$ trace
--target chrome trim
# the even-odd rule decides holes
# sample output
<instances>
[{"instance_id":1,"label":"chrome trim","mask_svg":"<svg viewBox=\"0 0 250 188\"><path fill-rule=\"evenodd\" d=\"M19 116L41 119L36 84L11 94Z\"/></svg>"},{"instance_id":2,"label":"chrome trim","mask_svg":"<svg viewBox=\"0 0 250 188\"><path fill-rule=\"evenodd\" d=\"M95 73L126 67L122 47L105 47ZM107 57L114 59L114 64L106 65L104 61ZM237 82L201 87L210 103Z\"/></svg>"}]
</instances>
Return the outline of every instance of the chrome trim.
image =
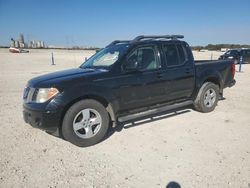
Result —
<instances>
[{"instance_id":1,"label":"chrome trim","mask_svg":"<svg viewBox=\"0 0 250 188\"><path fill-rule=\"evenodd\" d=\"M28 103L33 101L32 100L34 94L36 90L36 88L28 87L27 86L24 90L23 98L24 102Z\"/></svg>"}]
</instances>

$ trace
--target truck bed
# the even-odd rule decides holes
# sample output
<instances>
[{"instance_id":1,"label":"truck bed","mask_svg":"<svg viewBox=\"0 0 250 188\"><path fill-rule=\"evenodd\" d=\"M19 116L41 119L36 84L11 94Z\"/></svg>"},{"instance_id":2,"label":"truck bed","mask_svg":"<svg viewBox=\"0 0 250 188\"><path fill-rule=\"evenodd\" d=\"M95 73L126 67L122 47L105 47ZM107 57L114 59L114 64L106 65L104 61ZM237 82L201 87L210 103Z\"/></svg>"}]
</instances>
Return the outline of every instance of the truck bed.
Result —
<instances>
[{"instance_id":1,"label":"truck bed","mask_svg":"<svg viewBox=\"0 0 250 188\"><path fill-rule=\"evenodd\" d=\"M228 64L229 60L195 60L195 62L194 60L195 64L205 64L218 63L222 63L227 62Z\"/></svg>"},{"instance_id":2,"label":"truck bed","mask_svg":"<svg viewBox=\"0 0 250 188\"><path fill-rule=\"evenodd\" d=\"M197 80L202 81L201 83L205 82L203 78L207 78L207 75L211 75L209 79L216 79L221 88L222 89L226 87L230 87L231 84L233 79L232 68L233 61L229 60L201 60L197 61L193 61L195 62L196 76Z\"/></svg>"}]
</instances>

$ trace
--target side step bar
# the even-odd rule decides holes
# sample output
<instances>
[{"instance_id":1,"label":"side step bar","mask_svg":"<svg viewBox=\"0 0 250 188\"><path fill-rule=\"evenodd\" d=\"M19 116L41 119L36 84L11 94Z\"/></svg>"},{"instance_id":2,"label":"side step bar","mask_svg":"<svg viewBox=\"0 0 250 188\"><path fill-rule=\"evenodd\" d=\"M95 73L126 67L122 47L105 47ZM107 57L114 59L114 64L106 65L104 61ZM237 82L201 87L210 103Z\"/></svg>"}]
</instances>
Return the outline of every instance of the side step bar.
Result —
<instances>
[{"instance_id":1,"label":"side step bar","mask_svg":"<svg viewBox=\"0 0 250 188\"><path fill-rule=\"evenodd\" d=\"M183 102L182 103L178 103L171 105L164 106L159 108L152 109L142 112L137 113L124 116L118 118L119 123L120 122L124 122L130 120L135 119L146 116L153 114L162 112L170 110L175 109L186 106L193 104L193 101L191 100Z\"/></svg>"}]
</instances>

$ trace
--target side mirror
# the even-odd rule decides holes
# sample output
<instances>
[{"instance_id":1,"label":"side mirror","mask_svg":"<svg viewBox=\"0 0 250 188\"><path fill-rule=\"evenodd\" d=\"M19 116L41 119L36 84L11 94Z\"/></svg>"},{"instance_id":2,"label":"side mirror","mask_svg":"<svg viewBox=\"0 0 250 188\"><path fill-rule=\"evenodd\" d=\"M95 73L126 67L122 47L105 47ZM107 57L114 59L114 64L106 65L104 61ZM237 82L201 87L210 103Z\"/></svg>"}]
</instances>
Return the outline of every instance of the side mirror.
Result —
<instances>
[{"instance_id":1,"label":"side mirror","mask_svg":"<svg viewBox=\"0 0 250 188\"><path fill-rule=\"evenodd\" d=\"M234 58L235 57L231 56L226 57L231 60L234 59Z\"/></svg>"}]
</instances>

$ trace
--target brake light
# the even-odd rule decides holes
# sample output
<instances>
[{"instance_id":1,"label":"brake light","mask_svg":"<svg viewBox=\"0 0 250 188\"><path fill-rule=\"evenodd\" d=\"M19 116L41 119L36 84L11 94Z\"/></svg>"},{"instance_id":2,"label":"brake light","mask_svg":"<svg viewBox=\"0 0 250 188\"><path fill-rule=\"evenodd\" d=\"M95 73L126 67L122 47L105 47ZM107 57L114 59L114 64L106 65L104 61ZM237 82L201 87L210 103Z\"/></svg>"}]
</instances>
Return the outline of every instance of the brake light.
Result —
<instances>
[{"instance_id":1,"label":"brake light","mask_svg":"<svg viewBox=\"0 0 250 188\"><path fill-rule=\"evenodd\" d=\"M231 69L233 77L234 77L236 69L235 63L234 62L231 66Z\"/></svg>"}]
</instances>

